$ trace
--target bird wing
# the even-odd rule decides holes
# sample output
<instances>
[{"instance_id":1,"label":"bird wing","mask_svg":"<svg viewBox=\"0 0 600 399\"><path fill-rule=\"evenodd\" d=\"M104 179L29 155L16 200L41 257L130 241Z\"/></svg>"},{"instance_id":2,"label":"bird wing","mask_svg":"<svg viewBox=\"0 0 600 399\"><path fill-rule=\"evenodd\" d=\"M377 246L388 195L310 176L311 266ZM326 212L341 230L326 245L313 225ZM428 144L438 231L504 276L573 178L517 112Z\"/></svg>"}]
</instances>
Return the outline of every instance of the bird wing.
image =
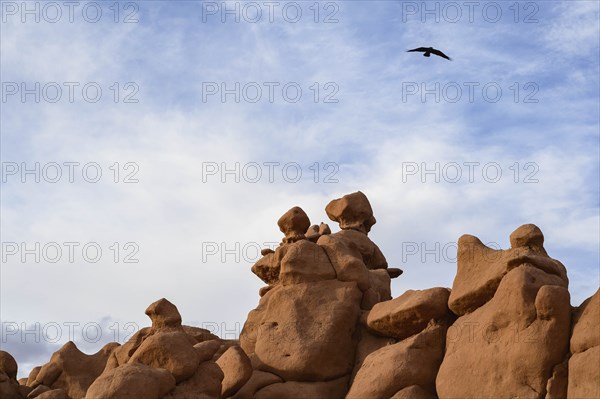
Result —
<instances>
[{"instance_id":1,"label":"bird wing","mask_svg":"<svg viewBox=\"0 0 600 399\"><path fill-rule=\"evenodd\" d=\"M439 56L448 60L451 60L451 58L449 57L441 51L436 49L433 49L431 52L431 53Z\"/></svg>"},{"instance_id":2,"label":"bird wing","mask_svg":"<svg viewBox=\"0 0 600 399\"><path fill-rule=\"evenodd\" d=\"M416 48L411 50L407 50L407 52L425 52L429 51L429 49L424 47L418 47L420 48Z\"/></svg>"}]
</instances>

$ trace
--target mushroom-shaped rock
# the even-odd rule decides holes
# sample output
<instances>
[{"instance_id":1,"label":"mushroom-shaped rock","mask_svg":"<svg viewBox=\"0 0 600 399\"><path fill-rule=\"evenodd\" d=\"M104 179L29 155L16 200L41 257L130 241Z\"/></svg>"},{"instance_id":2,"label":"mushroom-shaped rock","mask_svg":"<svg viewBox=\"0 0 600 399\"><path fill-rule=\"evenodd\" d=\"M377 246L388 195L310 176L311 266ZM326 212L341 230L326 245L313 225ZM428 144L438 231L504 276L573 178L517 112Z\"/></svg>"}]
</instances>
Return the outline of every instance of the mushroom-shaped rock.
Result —
<instances>
[{"instance_id":1,"label":"mushroom-shaped rock","mask_svg":"<svg viewBox=\"0 0 600 399\"><path fill-rule=\"evenodd\" d=\"M226 350L216 362L223 372L224 376L222 383L222 397L226 398L236 393L251 377L253 370L252 365L250 360L243 350L238 346L232 346Z\"/></svg>"},{"instance_id":2,"label":"mushroom-shaped rock","mask_svg":"<svg viewBox=\"0 0 600 399\"><path fill-rule=\"evenodd\" d=\"M159 368L153 368L143 364L137 363L129 363L107 371L95 380L88 390L85 399L130 399L134 398L155 399L160 399L169 392L175 388L176 382L174 377L166 370Z\"/></svg>"},{"instance_id":3,"label":"mushroom-shaped rock","mask_svg":"<svg viewBox=\"0 0 600 399\"><path fill-rule=\"evenodd\" d=\"M350 229L359 231L365 234L369 232L372 226L376 223L371 206L367 198L362 192L358 191L344 196L341 198L333 200L326 206L326 213L330 219L339 223L341 229L345 230Z\"/></svg>"},{"instance_id":4,"label":"mushroom-shaped rock","mask_svg":"<svg viewBox=\"0 0 600 399\"><path fill-rule=\"evenodd\" d=\"M146 309L145 314L149 316L152 321L152 329L157 330L167 328L177 328L181 327L182 319L177 307L165 298L162 298L153 303Z\"/></svg>"},{"instance_id":5,"label":"mushroom-shaped rock","mask_svg":"<svg viewBox=\"0 0 600 399\"><path fill-rule=\"evenodd\" d=\"M393 337L399 339L404 339L423 330L428 325L431 320L444 320L448 318L450 314L447 304L450 291L446 288L432 288L424 290L408 290L400 296L394 299L376 304L370 312L367 318L367 323L370 330L375 333L385 336Z\"/></svg>"},{"instance_id":6,"label":"mushroom-shaped rock","mask_svg":"<svg viewBox=\"0 0 600 399\"><path fill-rule=\"evenodd\" d=\"M281 216L277 223L281 231L285 234L284 243L292 243L306 238L305 233L310 226L310 221L307 215L301 208L296 206L287 211L284 215Z\"/></svg>"}]
</instances>

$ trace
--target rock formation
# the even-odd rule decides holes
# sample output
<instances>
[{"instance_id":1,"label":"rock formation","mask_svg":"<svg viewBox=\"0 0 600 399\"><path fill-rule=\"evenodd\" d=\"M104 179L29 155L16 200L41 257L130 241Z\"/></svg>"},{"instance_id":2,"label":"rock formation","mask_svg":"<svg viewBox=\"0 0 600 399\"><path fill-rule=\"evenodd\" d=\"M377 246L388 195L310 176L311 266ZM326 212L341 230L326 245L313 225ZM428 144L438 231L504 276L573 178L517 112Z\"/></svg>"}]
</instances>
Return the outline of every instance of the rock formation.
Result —
<instances>
[{"instance_id":1,"label":"rock formation","mask_svg":"<svg viewBox=\"0 0 600 399\"><path fill-rule=\"evenodd\" d=\"M572 398L600 398L600 289L593 296L582 303L580 307L576 309L573 318L573 326L572 335L570 341L570 350L571 356L568 362L568 378L567 397Z\"/></svg>"},{"instance_id":2,"label":"rock formation","mask_svg":"<svg viewBox=\"0 0 600 399\"><path fill-rule=\"evenodd\" d=\"M554 368L560 365L568 354L570 330L570 301L566 272L561 263L548 257L543 247L543 237L540 230L531 224L520 227L511 234L511 249L495 254L472 236L463 236L459 241L458 273L453 286L449 304L451 309L460 316L454 323L446 338L446 352L437 377L436 387L439 397L501 397L542 398L546 396L548 382L553 374ZM469 278L461 279L464 273L469 273Z\"/></svg>"},{"instance_id":3,"label":"rock formation","mask_svg":"<svg viewBox=\"0 0 600 399\"><path fill-rule=\"evenodd\" d=\"M11 355L0 350L0 398L5 399L211 399L221 398L244 399L317 399L534 398L538 399L577 398L600 398L600 290L577 308L571 308L566 267L546 253L542 231L532 223L517 228L510 236L511 249L503 250L488 248L476 236L464 235L458 241L457 274L451 289L439 287L422 290L409 290L392 299L390 280L403 274L399 268L390 268L382 252L368 235L376 221L370 204L364 193L356 192L331 201L326 207L327 216L342 229L334 233L326 223L311 225L308 215L299 207L293 207L276 222L284 236L276 250L265 249L250 270L267 285L259 290L258 306L250 311L238 341L223 340L202 329L183 325L179 310L166 299L157 300L145 310L153 325L137 332L125 344L110 343L91 356L84 354L70 341L52 356L49 362L32 370L28 378L17 381L17 364Z\"/></svg>"}]
</instances>

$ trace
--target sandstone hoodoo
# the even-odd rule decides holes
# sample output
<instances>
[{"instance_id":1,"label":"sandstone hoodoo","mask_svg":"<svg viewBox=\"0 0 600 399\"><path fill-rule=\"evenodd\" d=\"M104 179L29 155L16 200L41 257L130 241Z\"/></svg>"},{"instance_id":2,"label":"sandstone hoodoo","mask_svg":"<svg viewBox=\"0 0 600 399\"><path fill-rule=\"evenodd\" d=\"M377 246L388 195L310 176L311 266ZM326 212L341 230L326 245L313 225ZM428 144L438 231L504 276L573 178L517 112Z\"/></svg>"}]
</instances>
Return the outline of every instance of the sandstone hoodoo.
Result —
<instances>
[{"instance_id":1,"label":"sandstone hoodoo","mask_svg":"<svg viewBox=\"0 0 600 399\"><path fill-rule=\"evenodd\" d=\"M250 311L238 340L224 340L203 329L184 325L177 307L163 297L145 309L152 326L140 330L122 345L110 343L92 355L83 354L72 341L53 354L49 362L30 371L29 377L17 380L17 363L9 353L0 350L0 397L8 399L213 399L222 398L247 399L317 399L526 398L545 399L568 398L600 398L600 291L576 308L571 308L566 267L546 253L542 231L532 223L521 226L510 235L511 248L499 251L485 246L476 236L464 235L458 241L457 272L452 288L438 287L422 290L408 290L393 299L390 281L402 274L402 269L390 268L381 250L368 236L377 219L365 194L356 192L331 201L326 207L326 215L341 228L336 233L325 223L311 225L309 217L300 207L293 207L276 222L284 236L276 250L265 249L250 270L267 285L259 290L258 306Z\"/></svg>"}]
</instances>

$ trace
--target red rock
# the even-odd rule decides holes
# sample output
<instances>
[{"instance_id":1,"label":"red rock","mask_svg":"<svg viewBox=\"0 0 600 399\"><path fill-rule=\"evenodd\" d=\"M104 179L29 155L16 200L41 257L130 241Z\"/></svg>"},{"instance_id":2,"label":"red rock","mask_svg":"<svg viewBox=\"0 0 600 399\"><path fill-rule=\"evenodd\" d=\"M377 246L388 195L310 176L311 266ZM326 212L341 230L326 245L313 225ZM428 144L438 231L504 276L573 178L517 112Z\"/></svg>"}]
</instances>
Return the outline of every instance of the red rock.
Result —
<instances>
[{"instance_id":1,"label":"red rock","mask_svg":"<svg viewBox=\"0 0 600 399\"><path fill-rule=\"evenodd\" d=\"M71 399L64 390L60 389L54 389L45 392L34 398L38 399Z\"/></svg>"},{"instance_id":2,"label":"red rock","mask_svg":"<svg viewBox=\"0 0 600 399\"><path fill-rule=\"evenodd\" d=\"M600 345L600 288L596 293L581 304L574 316L573 325L573 330L570 342L570 347L571 353L578 353L583 352L590 348Z\"/></svg>"},{"instance_id":3,"label":"red rock","mask_svg":"<svg viewBox=\"0 0 600 399\"><path fill-rule=\"evenodd\" d=\"M354 331L359 317L359 305L362 296L355 283L347 283L334 280L316 282L277 287L268 293L266 308L254 322L260 324L254 348L260 370L275 373L286 380L305 381L325 381L350 373L353 365L353 355L355 343ZM241 337L242 348L250 354L244 345L245 339Z\"/></svg>"},{"instance_id":4,"label":"red rock","mask_svg":"<svg viewBox=\"0 0 600 399\"><path fill-rule=\"evenodd\" d=\"M232 396L232 399L253 399L257 391L269 385L283 381L280 377L274 374L257 370L254 370L249 380L237 393Z\"/></svg>"},{"instance_id":5,"label":"red rock","mask_svg":"<svg viewBox=\"0 0 600 399\"><path fill-rule=\"evenodd\" d=\"M21 394L18 388L18 384L13 384L4 371L0 371L0 397L3 399L22 399L24 398Z\"/></svg>"},{"instance_id":6,"label":"red rock","mask_svg":"<svg viewBox=\"0 0 600 399\"><path fill-rule=\"evenodd\" d=\"M339 237L341 237L349 241L355 243L362 257L362 261L368 269L386 269L388 266L387 260L377 245L364 233L354 230L343 230L334 234Z\"/></svg>"},{"instance_id":7,"label":"red rock","mask_svg":"<svg viewBox=\"0 0 600 399\"><path fill-rule=\"evenodd\" d=\"M146 309L145 314L149 316L152 321L152 329L157 330L167 328L177 328L181 327L182 319L177 307L166 299L163 298L153 303Z\"/></svg>"},{"instance_id":8,"label":"red rock","mask_svg":"<svg viewBox=\"0 0 600 399\"><path fill-rule=\"evenodd\" d=\"M536 225L532 224L526 224L521 226L511 233L510 238L510 243L512 248L516 248L531 247L536 249L543 254L547 256L547 255L543 247L544 239L543 233Z\"/></svg>"},{"instance_id":9,"label":"red rock","mask_svg":"<svg viewBox=\"0 0 600 399\"><path fill-rule=\"evenodd\" d=\"M307 240L302 240L289 245L285 255L281 261L281 267L279 277L280 282L284 285L298 284L300 283L334 279L336 278L336 273L324 249L318 245Z\"/></svg>"},{"instance_id":10,"label":"red rock","mask_svg":"<svg viewBox=\"0 0 600 399\"><path fill-rule=\"evenodd\" d=\"M216 362L223 372L224 376L222 383L221 395L226 398L236 393L251 377L253 370L252 365L250 360L243 350L237 346L232 346L224 352L224 353Z\"/></svg>"},{"instance_id":11,"label":"red rock","mask_svg":"<svg viewBox=\"0 0 600 399\"><path fill-rule=\"evenodd\" d=\"M194 345L194 349L195 349L198 355L199 361L201 363L205 361L211 360L220 348L222 343L218 340L210 340L208 341L202 342Z\"/></svg>"},{"instance_id":12,"label":"red rock","mask_svg":"<svg viewBox=\"0 0 600 399\"><path fill-rule=\"evenodd\" d=\"M193 326L182 325L183 330L186 334L194 339L198 343L211 340L219 340L219 337L211 333L209 330Z\"/></svg>"},{"instance_id":13,"label":"red rock","mask_svg":"<svg viewBox=\"0 0 600 399\"><path fill-rule=\"evenodd\" d=\"M85 399L131 399L135 398L154 399L160 399L175 388L176 380L166 369L154 368L138 363L129 363L107 371L95 380L88 390Z\"/></svg>"},{"instance_id":14,"label":"red rock","mask_svg":"<svg viewBox=\"0 0 600 399\"><path fill-rule=\"evenodd\" d=\"M362 192L359 191L354 193L346 195L341 198L331 201L326 207L326 213L330 219L339 223L341 229L345 230L350 229L356 230L367 234L370 230L372 226L376 223L371 206L367 198Z\"/></svg>"},{"instance_id":15,"label":"red rock","mask_svg":"<svg viewBox=\"0 0 600 399\"><path fill-rule=\"evenodd\" d=\"M18 370L18 366L16 361L10 353L0 350L0 371L5 372L8 378L16 380Z\"/></svg>"},{"instance_id":16,"label":"red rock","mask_svg":"<svg viewBox=\"0 0 600 399\"><path fill-rule=\"evenodd\" d=\"M304 234L310 226L310 221L307 215L301 208L296 206L287 211L284 215L281 216L277 223L281 231L285 234L284 243L292 243L306 238Z\"/></svg>"},{"instance_id":17,"label":"red rock","mask_svg":"<svg viewBox=\"0 0 600 399\"><path fill-rule=\"evenodd\" d=\"M265 256L271 253L274 253L274 250L270 248L263 248L265 249L261 249L261 256Z\"/></svg>"},{"instance_id":18,"label":"red rock","mask_svg":"<svg viewBox=\"0 0 600 399\"><path fill-rule=\"evenodd\" d=\"M600 290L597 290L595 294L582 303L577 309L573 318L573 331L570 341L570 348L572 355L568 362L568 398L600 398Z\"/></svg>"},{"instance_id":19,"label":"red rock","mask_svg":"<svg viewBox=\"0 0 600 399\"><path fill-rule=\"evenodd\" d=\"M357 373L345 399L388 399L402 389L413 385L417 385L434 392L436 373L444 355L444 344L445 326L432 323L422 332L407 339L392 345L385 346L367 356Z\"/></svg>"},{"instance_id":20,"label":"red rock","mask_svg":"<svg viewBox=\"0 0 600 399\"><path fill-rule=\"evenodd\" d=\"M490 300L494 294L504 276L510 271L517 267L526 264L539 268L545 272L559 276L563 281L565 289L568 285L568 280L565 267L559 261L549 258L543 246L543 237L540 230L535 225L524 225L515 230L511 235L512 248L508 250L495 250L486 246L476 237L468 235L463 235L458 242L457 271L449 301L449 307L456 315L463 315L476 309Z\"/></svg>"},{"instance_id":21,"label":"red rock","mask_svg":"<svg viewBox=\"0 0 600 399\"><path fill-rule=\"evenodd\" d=\"M186 334L182 331L159 331L146 337L145 339L129 360L128 363L139 363L156 368L162 368L168 370L175 378L178 383L187 379L194 375L199 364L200 359L197 353Z\"/></svg>"},{"instance_id":22,"label":"red rock","mask_svg":"<svg viewBox=\"0 0 600 399\"><path fill-rule=\"evenodd\" d=\"M178 384L173 391L172 391L162 399L217 399L221 398L221 382L223 378L223 373L217 364L212 361L208 361L200 364L195 373L192 377Z\"/></svg>"},{"instance_id":23,"label":"red rock","mask_svg":"<svg viewBox=\"0 0 600 399\"><path fill-rule=\"evenodd\" d=\"M15 379L11 379L4 371L0 370L0 397L3 399L22 399L24 398L21 394L18 384Z\"/></svg>"},{"instance_id":24,"label":"red rock","mask_svg":"<svg viewBox=\"0 0 600 399\"><path fill-rule=\"evenodd\" d=\"M448 331L446 341L446 353L437 377L437 392L440 397L485 398L505 397L538 398L544 391L555 366L563 361L568 351L570 316L569 293L564 287L565 282L560 276L546 273L538 268L528 265L522 265L508 272L501 281L492 299L474 311L457 319Z\"/></svg>"},{"instance_id":25,"label":"red rock","mask_svg":"<svg viewBox=\"0 0 600 399\"><path fill-rule=\"evenodd\" d=\"M291 381L280 383L275 383L267 386L259 390L254 397L256 399L280 399L284 398L305 399L343 399L347 390L348 378L349 377L345 376L334 380L321 382L303 382Z\"/></svg>"},{"instance_id":26,"label":"red rock","mask_svg":"<svg viewBox=\"0 0 600 399\"><path fill-rule=\"evenodd\" d=\"M568 371L568 363L566 360L561 363L557 365L553 368L552 375L548 381L546 385L546 395L544 399L563 399L567 397Z\"/></svg>"},{"instance_id":27,"label":"red rock","mask_svg":"<svg viewBox=\"0 0 600 399\"><path fill-rule=\"evenodd\" d=\"M282 288L281 284L273 287L273 289L266 292L260 299L257 307L249 312L247 319L240 334L240 345L245 352L248 355L255 353L255 345L258 337L262 329L262 321L270 298L275 291Z\"/></svg>"},{"instance_id":28,"label":"red rock","mask_svg":"<svg viewBox=\"0 0 600 399\"><path fill-rule=\"evenodd\" d=\"M361 291L366 291L370 286L369 271L363 261L362 256L356 244L345 237L335 234L321 236L317 242L326 252L335 270L338 280L346 282L356 282Z\"/></svg>"},{"instance_id":29,"label":"red rock","mask_svg":"<svg viewBox=\"0 0 600 399\"><path fill-rule=\"evenodd\" d=\"M88 355L80 351L74 343L69 341L58 351L53 354L49 362L41 367L40 372L35 376L37 383L45 385L52 389L63 389L67 395L73 399L81 399L85 397L87 389L93 382L104 370L108 360L119 344L115 343L110 343L106 345L99 351L96 354ZM61 395L57 393L53 395Z\"/></svg>"},{"instance_id":30,"label":"red rock","mask_svg":"<svg viewBox=\"0 0 600 399\"><path fill-rule=\"evenodd\" d=\"M568 393L566 397L576 399L595 399L600 398L600 346L596 346L583 352L577 353L572 356L569 361L568 384Z\"/></svg>"},{"instance_id":31,"label":"red rock","mask_svg":"<svg viewBox=\"0 0 600 399\"><path fill-rule=\"evenodd\" d=\"M253 265L251 269L254 274L258 276L261 280L270 285L276 284L279 279L280 270L281 266L281 262L289 246L288 244L282 244L273 253L269 253L261 258Z\"/></svg>"},{"instance_id":32,"label":"red rock","mask_svg":"<svg viewBox=\"0 0 600 399\"><path fill-rule=\"evenodd\" d=\"M47 392L51 390L48 386L41 384L36 387L37 388L32 389L28 395L28 398L33 398L37 397L43 393Z\"/></svg>"},{"instance_id":33,"label":"red rock","mask_svg":"<svg viewBox=\"0 0 600 399\"><path fill-rule=\"evenodd\" d=\"M367 356L376 351L386 346L397 343L394 338L384 337L370 333L366 327L361 325L358 330L359 338L355 353L355 362L352 374L351 381L352 382L356 374L359 370Z\"/></svg>"},{"instance_id":34,"label":"red rock","mask_svg":"<svg viewBox=\"0 0 600 399\"><path fill-rule=\"evenodd\" d=\"M320 235L319 232L319 226L317 225L311 225L307 230L305 234L306 239L312 242L316 242Z\"/></svg>"},{"instance_id":35,"label":"red rock","mask_svg":"<svg viewBox=\"0 0 600 399\"><path fill-rule=\"evenodd\" d=\"M331 234L331 230L328 224L322 223L320 223L318 232L320 236L321 235L324 235Z\"/></svg>"},{"instance_id":36,"label":"red rock","mask_svg":"<svg viewBox=\"0 0 600 399\"><path fill-rule=\"evenodd\" d=\"M35 366L30 372L28 376L26 385L31 387L31 386L35 384L35 380L41 369L41 366Z\"/></svg>"},{"instance_id":37,"label":"red rock","mask_svg":"<svg viewBox=\"0 0 600 399\"><path fill-rule=\"evenodd\" d=\"M433 395L417 385L413 385L400 390L389 399L435 399L435 395Z\"/></svg>"},{"instance_id":38,"label":"red rock","mask_svg":"<svg viewBox=\"0 0 600 399\"><path fill-rule=\"evenodd\" d=\"M18 387L20 394L22 397L27 398L29 394L33 391L33 388L27 386L22 384L21 383Z\"/></svg>"},{"instance_id":39,"label":"red rock","mask_svg":"<svg viewBox=\"0 0 600 399\"><path fill-rule=\"evenodd\" d=\"M391 279L393 279L399 277L403 272L404 271L398 268L388 268L386 269Z\"/></svg>"},{"instance_id":40,"label":"red rock","mask_svg":"<svg viewBox=\"0 0 600 399\"><path fill-rule=\"evenodd\" d=\"M430 320L443 320L447 319L450 313L447 305L450 292L447 288L432 288L425 290L408 290L403 294L397 298L376 304L368 315L367 320L367 324L370 330L374 333L399 339L404 339L421 331L429 324Z\"/></svg>"}]
</instances>

